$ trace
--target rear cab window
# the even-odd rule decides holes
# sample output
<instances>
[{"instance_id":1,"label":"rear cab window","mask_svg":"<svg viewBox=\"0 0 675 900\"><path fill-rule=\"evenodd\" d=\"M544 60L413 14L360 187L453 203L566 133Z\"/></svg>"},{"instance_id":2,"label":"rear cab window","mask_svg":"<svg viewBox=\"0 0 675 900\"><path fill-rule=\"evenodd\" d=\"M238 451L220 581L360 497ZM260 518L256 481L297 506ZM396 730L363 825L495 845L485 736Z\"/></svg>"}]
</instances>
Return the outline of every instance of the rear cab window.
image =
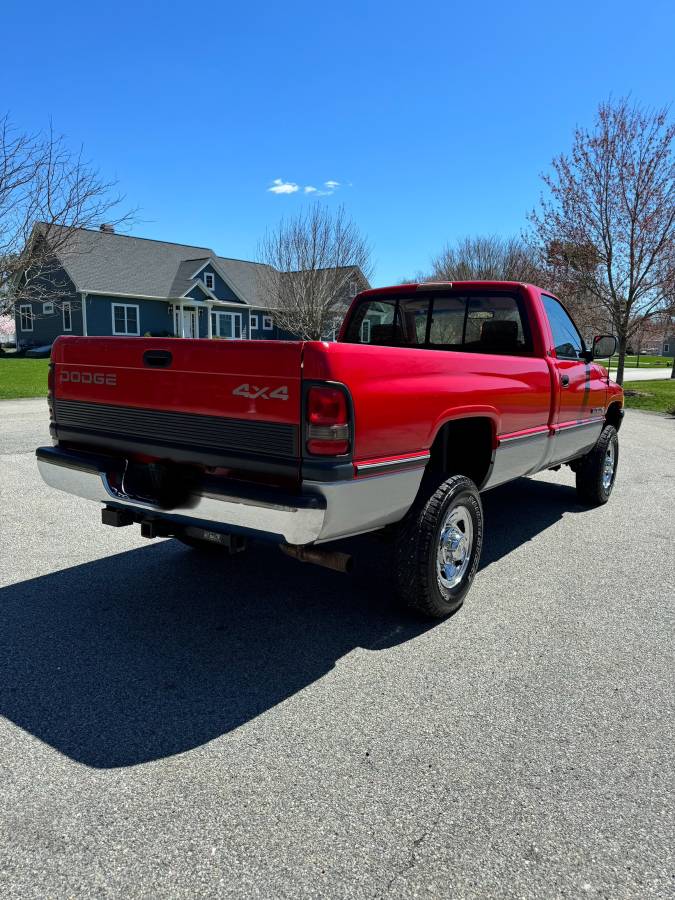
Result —
<instances>
[{"instance_id":1,"label":"rear cab window","mask_svg":"<svg viewBox=\"0 0 675 900\"><path fill-rule=\"evenodd\" d=\"M353 313L342 341L349 343L365 343L383 346L403 346L442 350L513 355L532 354L532 342L522 299L515 293L497 291L452 293L431 293L364 298Z\"/></svg>"}]
</instances>

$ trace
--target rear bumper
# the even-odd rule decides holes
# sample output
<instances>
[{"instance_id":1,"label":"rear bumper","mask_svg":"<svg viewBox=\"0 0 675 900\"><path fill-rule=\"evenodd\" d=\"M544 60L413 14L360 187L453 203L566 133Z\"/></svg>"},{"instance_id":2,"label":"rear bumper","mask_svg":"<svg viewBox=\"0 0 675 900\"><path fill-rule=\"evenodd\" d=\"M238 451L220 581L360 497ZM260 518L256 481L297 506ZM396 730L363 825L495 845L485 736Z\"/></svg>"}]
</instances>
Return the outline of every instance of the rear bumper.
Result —
<instances>
[{"instance_id":1,"label":"rear bumper","mask_svg":"<svg viewBox=\"0 0 675 900\"><path fill-rule=\"evenodd\" d=\"M124 494L111 484L108 471L111 461L109 457L54 447L41 447L36 450L38 469L46 484L59 490L109 506L128 509L151 518L188 525L216 526L224 531L232 530L298 545L321 543L377 529L400 520L412 504L418 491L427 457L421 458L417 466L393 473L334 482L304 481L300 493L286 494L276 489L261 489L251 486L229 485L225 488L214 480L201 486L184 505L167 510Z\"/></svg>"},{"instance_id":2,"label":"rear bumper","mask_svg":"<svg viewBox=\"0 0 675 900\"><path fill-rule=\"evenodd\" d=\"M321 532L326 512L325 499L320 496L286 496L279 492L261 492L254 489L224 491L205 486L191 496L184 505L167 510L124 494L111 485L106 469L111 460L95 454L83 453L43 446L36 451L38 469L43 479L49 486L80 497L107 505L147 513L147 517L187 524L201 523L231 528L277 538L291 544L305 544L315 542Z\"/></svg>"}]
</instances>

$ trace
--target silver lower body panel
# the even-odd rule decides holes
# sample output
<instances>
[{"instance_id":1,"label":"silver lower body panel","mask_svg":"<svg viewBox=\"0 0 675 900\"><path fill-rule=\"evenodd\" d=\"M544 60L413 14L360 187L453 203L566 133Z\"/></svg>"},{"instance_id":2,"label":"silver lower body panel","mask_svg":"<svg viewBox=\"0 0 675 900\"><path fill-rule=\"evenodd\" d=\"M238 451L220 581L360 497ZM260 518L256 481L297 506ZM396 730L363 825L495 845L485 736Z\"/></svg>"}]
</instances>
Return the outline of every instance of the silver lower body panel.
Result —
<instances>
[{"instance_id":1,"label":"silver lower body panel","mask_svg":"<svg viewBox=\"0 0 675 900\"><path fill-rule=\"evenodd\" d=\"M595 417L589 420L562 424L533 433L501 439L495 452L490 474L481 489L486 490L522 476L531 475L550 467L564 463L580 457L589 452L598 440L604 426L604 417Z\"/></svg>"},{"instance_id":2,"label":"silver lower body panel","mask_svg":"<svg viewBox=\"0 0 675 900\"><path fill-rule=\"evenodd\" d=\"M320 494L326 501L325 517L321 532L316 542L320 543L378 529L401 520L417 497L425 466L421 467L398 472L332 483L304 482L303 487L307 492Z\"/></svg>"}]
</instances>

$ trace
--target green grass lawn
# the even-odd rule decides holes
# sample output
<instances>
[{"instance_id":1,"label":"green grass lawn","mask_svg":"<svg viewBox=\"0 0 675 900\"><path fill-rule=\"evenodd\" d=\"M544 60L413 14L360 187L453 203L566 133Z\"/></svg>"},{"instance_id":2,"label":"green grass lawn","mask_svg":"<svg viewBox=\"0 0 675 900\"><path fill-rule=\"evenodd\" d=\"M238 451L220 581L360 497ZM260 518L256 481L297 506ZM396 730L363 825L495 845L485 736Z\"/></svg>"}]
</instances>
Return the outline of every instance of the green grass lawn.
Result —
<instances>
[{"instance_id":1,"label":"green grass lawn","mask_svg":"<svg viewBox=\"0 0 675 900\"><path fill-rule=\"evenodd\" d=\"M36 359L16 358L12 355L0 356L0 399L29 398L27 397L47 396L47 380L49 359Z\"/></svg>"},{"instance_id":2,"label":"green grass lawn","mask_svg":"<svg viewBox=\"0 0 675 900\"><path fill-rule=\"evenodd\" d=\"M634 355L630 355L625 357L625 368L632 368L636 367L643 368L655 368L672 367L674 360L664 357L658 356L640 355L638 364L638 357ZM616 371L618 360L618 355L611 358L610 369ZM598 360L602 365L607 365L607 360Z\"/></svg>"},{"instance_id":3,"label":"green grass lawn","mask_svg":"<svg viewBox=\"0 0 675 900\"><path fill-rule=\"evenodd\" d=\"M624 390L628 392L635 391L637 396L625 396L625 407L655 411L675 415L675 379L665 379L652 381L627 381L624 385Z\"/></svg>"}]
</instances>

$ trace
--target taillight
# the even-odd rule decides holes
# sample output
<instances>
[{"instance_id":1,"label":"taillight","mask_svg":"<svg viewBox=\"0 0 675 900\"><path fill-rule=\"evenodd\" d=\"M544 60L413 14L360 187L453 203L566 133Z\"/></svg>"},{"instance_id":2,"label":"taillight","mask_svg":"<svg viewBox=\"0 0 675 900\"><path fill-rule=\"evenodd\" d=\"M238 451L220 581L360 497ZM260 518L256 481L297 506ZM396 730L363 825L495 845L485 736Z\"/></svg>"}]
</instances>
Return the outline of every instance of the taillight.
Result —
<instances>
[{"instance_id":1,"label":"taillight","mask_svg":"<svg viewBox=\"0 0 675 900\"><path fill-rule=\"evenodd\" d=\"M338 387L316 385L309 388L306 406L306 447L308 452L317 455L340 455L348 452L350 445L349 409L345 392Z\"/></svg>"},{"instance_id":2,"label":"taillight","mask_svg":"<svg viewBox=\"0 0 675 900\"><path fill-rule=\"evenodd\" d=\"M53 401L54 395L55 371L55 363L50 362L48 366L48 377L47 381L48 391L47 396L50 415L50 421L54 419Z\"/></svg>"},{"instance_id":3,"label":"taillight","mask_svg":"<svg viewBox=\"0 0 675 900\"><path fill-rule=\"evenodd\" d=\"M55 367L51 361L48 366L48 374L47 383L48 389L47 398L49 413L49 417L50 421L49 430L52 441L55 446L58 442L56 434L56 430L54 404Z\"/></svg>"}]
</instances>

